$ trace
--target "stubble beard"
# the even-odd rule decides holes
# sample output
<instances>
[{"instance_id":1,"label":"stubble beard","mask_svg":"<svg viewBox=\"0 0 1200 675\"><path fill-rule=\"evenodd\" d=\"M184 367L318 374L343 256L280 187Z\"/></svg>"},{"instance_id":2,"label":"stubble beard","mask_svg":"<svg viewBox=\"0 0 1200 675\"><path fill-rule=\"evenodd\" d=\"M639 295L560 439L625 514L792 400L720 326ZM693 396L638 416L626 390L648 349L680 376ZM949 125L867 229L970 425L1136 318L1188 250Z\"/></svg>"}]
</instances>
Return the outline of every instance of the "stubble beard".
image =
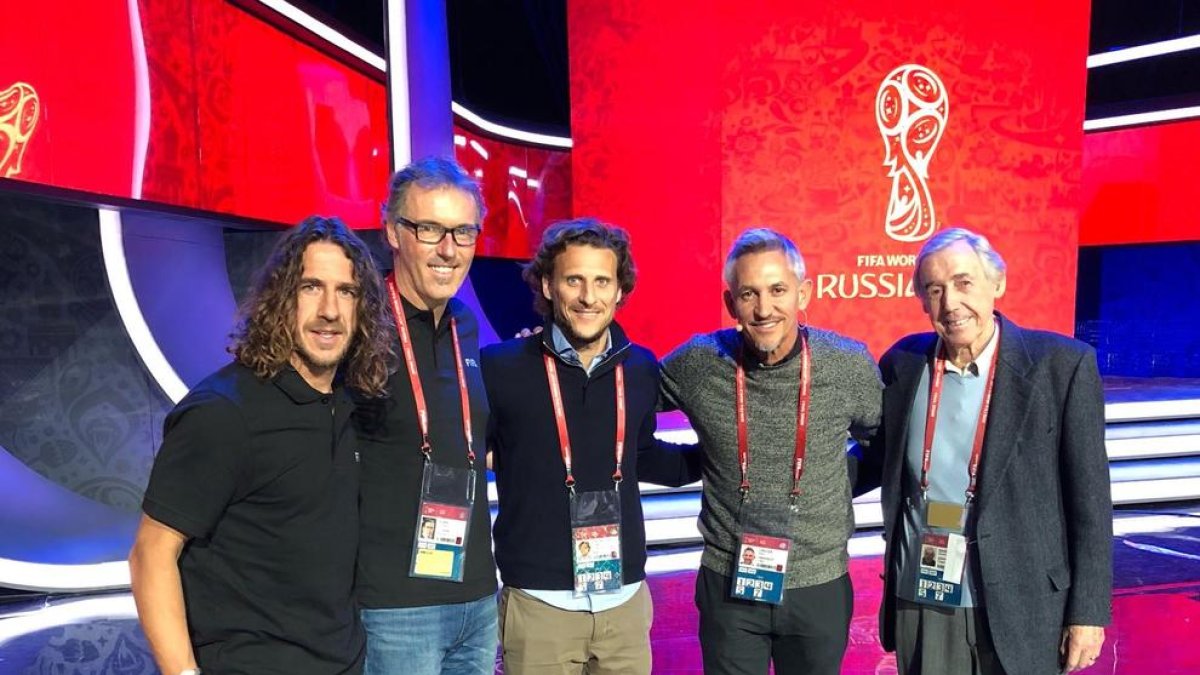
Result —
<instances>
[{"instance_id":1,"label":"stubble beard","mask_svg":"<svg viewBox=\"0 0 1200 675\"><path fill-rule=\"evenodd\" d=\"M293 336L294 347L293 353L308 369L315 372L337 367L343 360L349 351L352 340L347 340L340 350L327 356L316 355L310 351L301 336Z\"/></svg>"}]
</instances>

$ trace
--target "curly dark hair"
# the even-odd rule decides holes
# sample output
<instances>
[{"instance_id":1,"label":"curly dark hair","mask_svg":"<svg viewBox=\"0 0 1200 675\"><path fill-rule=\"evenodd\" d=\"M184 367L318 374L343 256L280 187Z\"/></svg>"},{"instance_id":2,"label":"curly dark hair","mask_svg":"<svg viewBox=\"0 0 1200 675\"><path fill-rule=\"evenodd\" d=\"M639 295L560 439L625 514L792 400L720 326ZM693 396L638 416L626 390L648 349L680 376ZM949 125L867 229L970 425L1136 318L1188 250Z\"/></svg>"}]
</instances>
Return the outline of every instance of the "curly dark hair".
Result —
<instances>
[{"instance_id":1,"label":"curly dark hair","mask_svg":"<svg viewBox=\"0 0 1200 675\"><path fill-rule=\"evenodd\" d=\"M557 222L545 231L538 249L531 261L522 270L523 277L533 292L535 310L543 316L552 316L553 308L542 292L542 280L553 276L555 259L571 245L584 245L613 251L617 259L617 282L622 294L617 306L623 305L635 288L637 273L629 248L629 238L627 232L621 228L606 224L594 218L580 218Z\"/></svg>"},{"instance_id":2,"label":"curly dark hair","mask_svg":"<svg viewBox=\"0 0 1200 675\"><path fill-rule=\"evenodd\" d=\"M252 290L239 310L239 321L231 337L230 353L242 364L264 379L275 377L288 363L295 349L295 328L298 294L306 249L313 242L327 242L339 246L351 261L359 291L356 304L356 328L341 368L347 385L371 397L383 395L389 374L394 370L396 359L392 347L392 321L382 281L367 246L340 219L312 216L283 234L273 250L267 263L258 273Z\"/></svg>"}]
</instances>

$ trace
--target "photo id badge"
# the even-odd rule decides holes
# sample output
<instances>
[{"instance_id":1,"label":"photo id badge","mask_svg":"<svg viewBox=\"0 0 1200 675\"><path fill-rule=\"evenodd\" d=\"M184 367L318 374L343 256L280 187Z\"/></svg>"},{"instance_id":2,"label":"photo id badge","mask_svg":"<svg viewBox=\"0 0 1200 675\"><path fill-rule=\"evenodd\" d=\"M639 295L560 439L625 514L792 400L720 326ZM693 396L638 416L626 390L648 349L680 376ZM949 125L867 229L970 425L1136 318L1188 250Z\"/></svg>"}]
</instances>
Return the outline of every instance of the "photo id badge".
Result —
<instances>
[{"instance_id":1,"label":"photo id badge","mask_svg":"<svg viewBox=\"0 0 1200 675\"><path fill-rule=\"evenodd\" d=\"M570 498L574 597L581 597L587 594L611 593L621 590L623 583L621 537L621 512L619 491L611 490L580 492Z\"/></svg>"},{"instance_id":2,"label":"photo id badge","mask_svg":"<svg viewBox=\"0 0 1200 675\"><path fill-rule=\"evenodd\" d=\"M915 599L920 603L950 607L959 607L962 601L962 577L966 559L967 548L965 536L954 533L944 533L924 532L921 537L918 572L916 583Z\"/></svg>"},{"instance_id":3,"label":"photo id badge","mask_svg":"<svg viewBox=\"0 0 1200 675\"><path fill-rule=\"evenodd\" d=\"M475 473L473 469L449 467L427 461L424 465L421 493L412 552L411 577L433 578L457 582L462 581L475 487Z\"/></svg>"},{"instance_id":4,"label":"photo id badge","mask_svg":"<svg viewBox=\"0 0 1200 675\"><path fill-rule=\"evenodd\" d=\"M737 547L732 590L731 596L735 598L773 604L782 603L790 544L790 539L750 533L742 533Z\"/></svg>"},{"instance_id":5,"label":"photo id badge","mask_svg":"<svg viewBox=\"0 0 1200 675\"><path fill-rule=\"evenodd\" d=\"M794 516L789 506L757 503L751 500L744 500L736 516L740 534L731 567L732 571L731 598L774 604L781 604L784 594L791 542L790 534Z\"/></svg>"}]
</instances>

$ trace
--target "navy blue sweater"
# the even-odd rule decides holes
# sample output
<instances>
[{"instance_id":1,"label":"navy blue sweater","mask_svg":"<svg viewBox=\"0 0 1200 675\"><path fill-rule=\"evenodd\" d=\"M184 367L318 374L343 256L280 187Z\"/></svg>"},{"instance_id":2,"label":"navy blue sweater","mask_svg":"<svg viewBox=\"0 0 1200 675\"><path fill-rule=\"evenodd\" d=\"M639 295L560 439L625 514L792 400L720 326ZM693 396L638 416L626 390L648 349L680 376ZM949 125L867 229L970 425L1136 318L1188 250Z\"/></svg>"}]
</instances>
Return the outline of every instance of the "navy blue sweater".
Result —
<instances>
[{"instance_id":1,"label":"navy blue sweater","mask_svg":"<svg viewBox=\"0 0 1200 675\"><path fill-rule=\"evenodd\" d=\"M616 323L610 325L612 344L609 356L588 375L581 367L561 361L552 349L549 326L542 334L484 347L480 360L491 409L489 440L499 499L499 512L493 532L496 560L504 584L530 590L568 590L573 588L571 538L568 491L564 484L565 474L542 354L555 356L573 455L573 467L577 491L613 489L614 449L616 427L615 366L624 364L627 411L626 451L622 465L623 481L621 485L623 578L626 585L645 579L645 534L638 480L676 486L699 480L701 452L687 451L654 439L659 382L659 366L651 351L630 343Z\"/></svg>"}]
</instances>

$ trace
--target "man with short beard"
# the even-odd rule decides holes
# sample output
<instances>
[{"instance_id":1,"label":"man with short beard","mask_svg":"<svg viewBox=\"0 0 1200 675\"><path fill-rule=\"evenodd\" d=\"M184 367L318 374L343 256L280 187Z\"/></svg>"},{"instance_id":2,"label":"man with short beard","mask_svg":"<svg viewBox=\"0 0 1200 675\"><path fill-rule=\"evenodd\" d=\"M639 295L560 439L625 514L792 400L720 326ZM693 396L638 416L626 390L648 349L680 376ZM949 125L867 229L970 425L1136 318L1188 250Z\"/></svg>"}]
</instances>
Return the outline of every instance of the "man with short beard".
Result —
<instances>
[{"instance_id":1,"label":"man with short beard","mask_svg":"<svg viewBox=\"0 0 1200 675\"><path fill-rule=\"evenodd\" d=\"M524 274L546 323L542 333L484 348L482 366L493 416L489 436L497 482L499 511L495 527L496 558L505 585L501 595L500 627L505 673L515 675L572 672L633 675L651 672L649 633L653 610L645 578L645 535L638 480L678 486L698 479L700 454L668 447L654 438L659 382L658 366L651 351L630 342L613 318L616 310L634 289L636 275L625 231L589 218L560 222L546 230L539 248Z\"/></svg>"},{"instance_id":2,"label":"man with short beard","mask_svg":"<svg viewBox=\"0 0 1200 675\"><path fill-rule=\"evenodd\" d=\"M287 232L278 243L244 306L231 350L236 360L199 383L168 416L143 504L144 513L129 560L133 592L142 625L160 670L167 675L300 673L336 675L361 671L364 638L352 594L358 536L359 447L349 422L352 404L343 387L355 387L367 396L381 395L391 362L383 288L366 246L339 220L313 217Z\"/></svg>"},{"instance_id":3,"label":"man with short beard","mask_svg":"<svg viewBox=\"0 0 1200 675\"><path fill-rule=\"evenodd\" d=\"M863 344L829 331L796 323L813 294L800 252L788 238L769 229L750 229L738 236L726 259L724 301L738 327L693 337L662 360L664 403L684 410L705 450L703 499L699 523L705 542L696 589L704 670L708 674L767 673L771 661L777 674L838 674L846 646L853 601L846 545L854 526L846 445L847 433L866 439L879 423L881 384L875 364ZM752 545L755 556L742 560L737 555Z\"/></svg>"}]
</instances>

